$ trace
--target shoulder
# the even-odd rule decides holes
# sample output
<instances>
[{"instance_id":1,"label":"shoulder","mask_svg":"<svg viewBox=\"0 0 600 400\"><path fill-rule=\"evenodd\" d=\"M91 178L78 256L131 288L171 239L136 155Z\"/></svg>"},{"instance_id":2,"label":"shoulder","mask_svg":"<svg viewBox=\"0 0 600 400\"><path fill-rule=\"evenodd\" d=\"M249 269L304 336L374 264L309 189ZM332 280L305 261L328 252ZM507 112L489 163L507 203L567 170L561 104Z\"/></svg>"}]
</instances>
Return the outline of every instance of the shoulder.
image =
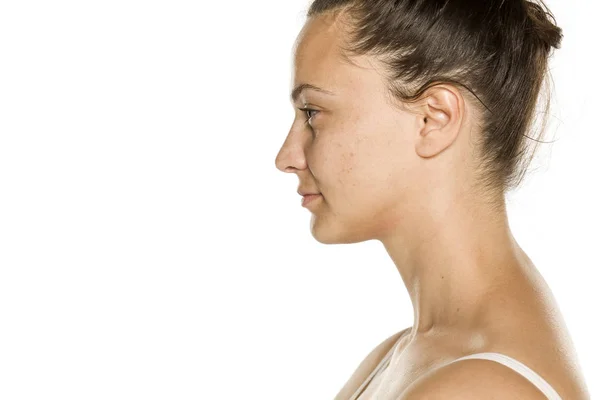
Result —
<instances>
[{"instance_id":1,"label":"shoulder","mask_svg":"<svg viewBox=\"0 0 600 400\"><path fill-rule=\"evenodd\" d=\"M335 400L350 398L368 376L379 363L385 355L399 339L399 338L407 333L413 327L409 327L399 332L397 332L387 337L368 353L358 365L354 371L335 397Z\"/></svg>"},{"instance_id":2,"label":"shoulder","mask_svg":"<svg viewBox=\"0 0 600 400\"><path fill-rule=\"evenodd\" d=\"M362 382L381 361L391 348L397 343L399 339L407 333L411 329L410 327L398 332L397 332L386 338L372 349L360 363L355 373L362 384Z\"/></svg>"},{"instance_id":3,"label":"shoulder","mask_svg":"<svg viewBox=\"0 0 600 400\"><path fill-rule=\"evenodd\" d=\"M445 365L426 374L410 385L402 394L398 400L459 400L491 399L496 400L520 399L525 400L547 400L546 396L530 381L512 369L494 361L478 359L467 359Z\"/></svg>"},{"instance_id":4,"label":"shoulder","mask_svg":"<svg viewBox=\"0 0 600 400\"><path fill-rule=\"evenodd\" d=\"M370 364L378 364L381 360L388 352L400 339L402 337L409 333L412 327L409 327L401 331L395 333L387 337L374 348L370 352L363 360L363 363ZM375 365L372 366L375 367Z\"/></svg>"}]
</instances>

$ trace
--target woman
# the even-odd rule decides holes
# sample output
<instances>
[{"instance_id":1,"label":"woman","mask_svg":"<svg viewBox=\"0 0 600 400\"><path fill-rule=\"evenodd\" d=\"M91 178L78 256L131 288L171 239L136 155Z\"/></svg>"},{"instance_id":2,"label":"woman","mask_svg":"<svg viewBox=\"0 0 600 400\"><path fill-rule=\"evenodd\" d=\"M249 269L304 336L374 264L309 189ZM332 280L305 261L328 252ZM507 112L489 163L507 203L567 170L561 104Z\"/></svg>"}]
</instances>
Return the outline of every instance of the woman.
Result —
<instances>
[{"instance_id":1,"label":"woman","mask_svg":"<svg viewBox=\"0 0 600 400\"><path fill-rule=\"evenodd\" d=\"M298 174L303 204L312 212L311 233L320 243L355 243L373 239L380 240L395 264L410 295L414 309L414 325L387 338L366 357L337 395L335 400L502 399L589 399L572 341L552 293L528 257L515 240L508 225L504 194L519 185L533 153L526 140L552 48L559 48L563 33L549 18L555 19L545 5L521 0L315 0L294 48L294 89L291 95L297 116L275 161L279 170Z\"/></svg>"}]
</instances>

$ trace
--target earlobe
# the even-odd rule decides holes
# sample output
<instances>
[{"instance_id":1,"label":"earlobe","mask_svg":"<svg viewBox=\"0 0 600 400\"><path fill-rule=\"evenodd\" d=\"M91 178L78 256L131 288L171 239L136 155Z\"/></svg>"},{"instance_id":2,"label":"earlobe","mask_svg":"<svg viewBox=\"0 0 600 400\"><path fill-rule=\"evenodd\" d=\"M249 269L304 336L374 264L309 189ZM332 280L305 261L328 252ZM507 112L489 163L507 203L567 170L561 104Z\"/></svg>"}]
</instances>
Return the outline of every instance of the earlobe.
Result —
<instances>
[{"instance_id":1,"label":"earlobe","mask_svg":"<svg viewBox=\"0 0 600 400\"><path fill-rule=\"evenodd\" d=\"M419 137L417 145L416 150L419 155L424 158L429 158L434 156L444 149L440 145L439 135L436 135L436 130L430 130L430 131Z\"/></svg>"}]
</instances>

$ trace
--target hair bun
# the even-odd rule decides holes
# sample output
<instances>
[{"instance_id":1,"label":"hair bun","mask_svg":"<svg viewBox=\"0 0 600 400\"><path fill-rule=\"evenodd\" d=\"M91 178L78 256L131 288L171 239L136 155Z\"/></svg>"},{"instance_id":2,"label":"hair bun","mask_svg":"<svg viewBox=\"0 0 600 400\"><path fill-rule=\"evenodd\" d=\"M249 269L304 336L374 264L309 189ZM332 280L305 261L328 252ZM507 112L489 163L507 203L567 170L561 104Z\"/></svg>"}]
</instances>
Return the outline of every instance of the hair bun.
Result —
<instances>
[{"instance_id":1,"label":"hair bun","mask_svg":"<svg viewBox=\"0 0 600 400\"><path fill-rule=\"evenodd\" d=\"M545 4L540 0L541 5L533 1L526 0L525 3L527 13L533 24L533 28L540 40L541 40L549 46L559 49L561 45L562 37L563 39L562 29L556 25L556 21L553 15Z\"/></svg>"}]
</instances>

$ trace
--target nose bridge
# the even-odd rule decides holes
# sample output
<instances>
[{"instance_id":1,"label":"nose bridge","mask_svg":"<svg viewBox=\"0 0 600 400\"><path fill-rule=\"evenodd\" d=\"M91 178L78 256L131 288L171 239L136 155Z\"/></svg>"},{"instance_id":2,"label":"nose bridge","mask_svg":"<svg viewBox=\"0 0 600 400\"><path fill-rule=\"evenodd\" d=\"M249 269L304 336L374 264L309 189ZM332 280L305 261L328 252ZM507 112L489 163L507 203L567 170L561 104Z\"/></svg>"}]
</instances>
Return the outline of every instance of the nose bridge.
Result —
<instances>
[{"instance_id":1,"label":"nose bridge","mask_svg":"<svg viewBox=\"0 0 600 400\"><path fill-rule=\"evenodd\" d=\"M302 169L304 161L304 148L301 136L301 132L294 129L295 124L293 124L289 132L276 157L275 163L277 168L283 172L289 172L288 167L293 167L297 169Z\"/></svg>"}]
</instances>

